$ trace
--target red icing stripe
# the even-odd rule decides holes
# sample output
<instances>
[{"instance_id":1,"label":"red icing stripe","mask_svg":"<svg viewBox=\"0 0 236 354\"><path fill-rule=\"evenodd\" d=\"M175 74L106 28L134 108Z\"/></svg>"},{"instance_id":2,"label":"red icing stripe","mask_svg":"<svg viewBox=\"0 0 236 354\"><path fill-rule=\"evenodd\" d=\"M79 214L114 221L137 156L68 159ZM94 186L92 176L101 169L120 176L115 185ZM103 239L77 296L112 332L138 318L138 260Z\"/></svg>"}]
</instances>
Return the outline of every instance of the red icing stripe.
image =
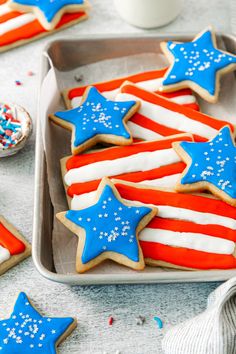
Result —
<instances>
[{"instance_id":1,"label":"red icing stripe","mask_svg":"<svg viewBox=\"0 0 236 354\"><path fill-rule=\"evenodd\" d=\"M210 213L231 218L236 219L236 208L231 206L220 200L215 199L197 195L188 194L171 192L161 190L134 188L136 187L116 183L116 187L123 198L130 200L134 200L146 203L154 204L159 205L163 205L177 207L202 212Z\"/></svg>"},{"instance_id":2,"label":"red icing stripe","mask_svg":"<svg viewBox=\"0 0 236 354\"><path fill-rule=\"evenodd\" d=\"M8 249L11 255L14 255L22 253L25 251L25 244L17 238L1 223L0 224L0 245L5 248Z\"/></svg>"},{"instance_id":3,"label":"red icing stripe","mask_svg":"<svg viewBox=\"0 0 236 354\"><path fill-rule=\"evenodd\" d=\"M150 103L158 105L172 111L177 112L184 115L189 118L207 125L219 131L224 125L229 125L232 131L234 131L234 125L225 121L219 120L207 115L197 111L182 106L174 102L168 100L160 96L150 92L144 90L136 86L127 84L121 88L121 92L124 93L133 95Z\"/></svg>"},{"instance_id":4,"label":"red icing stripe","mask_svg":"<svg viewBox=\"0 0 236 354\"><path fill-rule=\"evenodd\" d=\"M164 261L176 265L184 267L200 269L204 270L211 269L227 269L236 268L236 258L231 255L226 255L216 254L193 250L185 248L174 247L163 245L159 243L140 241L140 244L145 258L151 258L157 260Z\"/></svg>"},{"instance_id":5,"label":"red icing stripe","mask_svg":"<svg viewBox=\"0 0 236 354\"><path fill-rule=\"evenodd\" d=\"M178 162L180 163L176 163L164 166L151 170L147 171L137 172L128 173L116 176L111 177L119 179L126 181L133 182L140 182L146 180L151 180L183 172L183 171L186 166L183 162ZM67 190L68 195L71 197L96 190L101 180L92 181L72 184Z\"/></svg>"},{"instance_id":6,"label":"red icing stripe","mask_svg":"<svg viewBox=\"0 0 236 354\"><path fill-rule=\"evenodd\" d=\"M91 153L86 154L82 154L70 157L66 162L66 166L67 170L80 167L86 165L99 161L112 160L128 156L142 152L159 150L171 148L172 146L172 142L177 141L192 141L192 138L188 136L181 136L183 137L178 137L148 142L132 144L128 146L120 147L116 147Z\"/></svg>"},{"instance_id":7,"label":"red icing stripe","mask_svg":"<svg viewBox=\"0 0 236 354\"><path fill-rule=\"evenodd\" d=\"M35 20L25 25L21 26L18 28L10 31L0 36L0 46L5 46L18 41L32 38L41 34L48 32L41 25L37 20ZM74 21L85 15L85 13L83 12L80 12L76 13L70 13L64 14L61 20L56 27L56 29L58 29L69 23Z\"/></svg>"},{"instance_id":8,"label":"red icing stripe","mask_svg":"<svg viewBox=\"0 0 236 354\"><path fill-rule=\"evenodd\" d=\"M235 242L236 242L236 234L235 230L230 229L226 227L219 225L214 225L210 224L204 225L184 220L171 219L156 217L148 224L148 228L167 230L176 232L181 232L198 233L216 237L229 240Z\"/></svg>"}]
</instances>

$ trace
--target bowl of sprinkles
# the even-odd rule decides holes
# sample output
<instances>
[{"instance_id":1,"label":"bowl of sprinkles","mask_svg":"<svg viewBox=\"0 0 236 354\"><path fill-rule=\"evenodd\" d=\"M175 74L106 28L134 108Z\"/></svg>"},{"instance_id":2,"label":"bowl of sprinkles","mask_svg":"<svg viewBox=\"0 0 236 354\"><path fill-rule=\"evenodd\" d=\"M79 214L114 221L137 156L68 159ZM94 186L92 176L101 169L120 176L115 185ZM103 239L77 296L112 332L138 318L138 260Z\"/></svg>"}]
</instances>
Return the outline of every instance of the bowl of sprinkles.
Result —
<instances>
[{"instance_id":1,"label":"bowl of sprinkles","mask_svg":"<svg viewBox=\"0 0 236 354\"><path fill-rule=\"evenodd\" d=\"M23 148L27 140L31 133L32 129L32 121L30 116L26 110L20 106L13 104L6 104L0 102L0 158L10 156L15 154Z\"/></svg>"}]
</instances>

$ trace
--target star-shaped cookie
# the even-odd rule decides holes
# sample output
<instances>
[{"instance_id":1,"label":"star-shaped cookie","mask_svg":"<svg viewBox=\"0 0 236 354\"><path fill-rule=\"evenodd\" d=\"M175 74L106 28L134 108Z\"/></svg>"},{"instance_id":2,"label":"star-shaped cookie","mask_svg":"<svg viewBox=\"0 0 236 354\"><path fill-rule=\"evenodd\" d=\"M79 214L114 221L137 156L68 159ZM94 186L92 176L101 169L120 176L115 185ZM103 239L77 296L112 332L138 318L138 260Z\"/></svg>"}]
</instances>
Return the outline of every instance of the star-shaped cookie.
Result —
<instances>
[{"instance_id":1,"label":"star-shaped cookie","mask_svg":"<svg viewBox=\"0 0 236 354\"><path fill-rule=\"evenodd\" d=\"M192 142L174 142L173 147L180 157L187 163L187 167L183 172L179 182L176 186L176 190L182 192L190 192L204 190L208 190L226 202L236 207L236 149L233 137L229 127L225 125L213 139L208 142L200 142L196 143Z\"/></svg>"},{"instance_id":2,"label":"star-shaped cookie","mask_svg":"<svg viewBox=\"0 0 236 354\"><path fill-rule=\"evenodd\" d=\"M57 214L57 218L69 229L74 233L79 236L76 264L76 268L77 272L82 273L92 268L107 259L110 259L116 262L140 271L145 267L142 253L138 239L138 234L149 222L157 213L157 209L141 204L140 205L122 200L114 185L105 177L99 185L95 204L84 209L76 210L71 210Z\"/></svg>"},{"instance_id":3,"label":"star-shaped cookie","mask_svg":"<svg viewBox=\"0 0 236 354\"><path fill-rule=\"evenodd\" d=\"M206 100L213 103L217 101L219 93L220 83L220 76L225 73L229 72L236 69L236 56L218 49L216 42L216 36L210 27L194 38L192 42L188 42L182 43L170 41L161 43L161 49L167 57L171 65L165 75L161 90L165 92L174 91L188 86Z\"/></svg>"},{"instance_id":4,"label":"star-shaped cookie","mask_svg":"<svg viewBox=\"0 0 236 354\"><path fill-rule=\"evenodd\" d=\"M76 326L76 322L74 318L53 318L41 316L31 304L26 294L22 292L19 295L17 299L11 316L7 319L0 320L0 353L7 354L37 354L41 353L46 354L55 354L57 345L61 342L73 331Z\"/></svg>"},{"instance_id":5,"label":"star-shaped cookie","mask_svg":"<svg viewBox=\"0 0 236 354\"><path fill-rule=\"evenodd\" d=\"M81 105L76 108L62 112L57 112L53 115L49 116L54 122L69 130L72 130L72 137L71 146L72 154L77 154L95 145L100 142L118 145L128 145L132 143L132 137L126 124L129 118L138 110L140 103L135 101L119 102L110 100L106 98L94 87L88 87L84 93Z\"/></svg>"},{"instance_id":6,"label":"star-shaped cookie","mask_svg":"<svg viewBox=\"0 0 236 354\"><path fill-rule=\"evenodd\" d=\"M16 10L20 12L34 12L42 26L47 30L52 30L56 27L64 13L72 12L76 12L83 11L89 8L89 4L88 4L87 0L10 0L8 3L11 8Z\"/></svg>"}]
</instances>

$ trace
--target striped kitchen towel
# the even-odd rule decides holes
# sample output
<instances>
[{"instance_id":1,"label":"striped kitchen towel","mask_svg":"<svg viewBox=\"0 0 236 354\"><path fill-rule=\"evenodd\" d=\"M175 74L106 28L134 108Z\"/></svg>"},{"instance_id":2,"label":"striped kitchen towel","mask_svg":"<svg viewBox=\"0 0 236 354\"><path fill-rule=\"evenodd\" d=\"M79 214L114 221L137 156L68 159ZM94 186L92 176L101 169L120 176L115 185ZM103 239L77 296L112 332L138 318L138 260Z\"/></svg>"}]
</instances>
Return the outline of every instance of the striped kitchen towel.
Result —
<instances>
[{"instance_id":1,"label":"striped kitchen towel","mask_svg":"<svg viewBox=\"0 0 236 354\"><path fill-rule=\"evenodd\" d=\"M207 308L203 313L185 322L170 329L165 336L162 343L163 349L165 354L236 354L236 342L235 338L236 330L236 276L219 287L209 296Z\"/></svg>"}]
</instances>

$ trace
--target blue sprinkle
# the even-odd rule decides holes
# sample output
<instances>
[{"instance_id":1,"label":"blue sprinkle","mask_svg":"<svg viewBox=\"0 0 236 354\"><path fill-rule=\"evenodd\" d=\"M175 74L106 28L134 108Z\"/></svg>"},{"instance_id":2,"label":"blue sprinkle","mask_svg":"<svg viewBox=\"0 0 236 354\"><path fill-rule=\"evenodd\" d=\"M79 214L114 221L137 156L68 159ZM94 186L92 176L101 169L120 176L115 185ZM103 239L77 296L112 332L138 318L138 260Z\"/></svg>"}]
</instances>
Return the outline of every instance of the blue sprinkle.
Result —
<instances>
[{"instance_id":1,"label":"blue sprinkle","mask_svg":"<svg viewBox=\"0 0 236 354\"><path fill-rule=\"evenodd\" d=\"M163 328L163 324L162 320L158 317L154 317L153 319L155 320L159 329L162 329Z\"/></svg>"}]
</instances>

